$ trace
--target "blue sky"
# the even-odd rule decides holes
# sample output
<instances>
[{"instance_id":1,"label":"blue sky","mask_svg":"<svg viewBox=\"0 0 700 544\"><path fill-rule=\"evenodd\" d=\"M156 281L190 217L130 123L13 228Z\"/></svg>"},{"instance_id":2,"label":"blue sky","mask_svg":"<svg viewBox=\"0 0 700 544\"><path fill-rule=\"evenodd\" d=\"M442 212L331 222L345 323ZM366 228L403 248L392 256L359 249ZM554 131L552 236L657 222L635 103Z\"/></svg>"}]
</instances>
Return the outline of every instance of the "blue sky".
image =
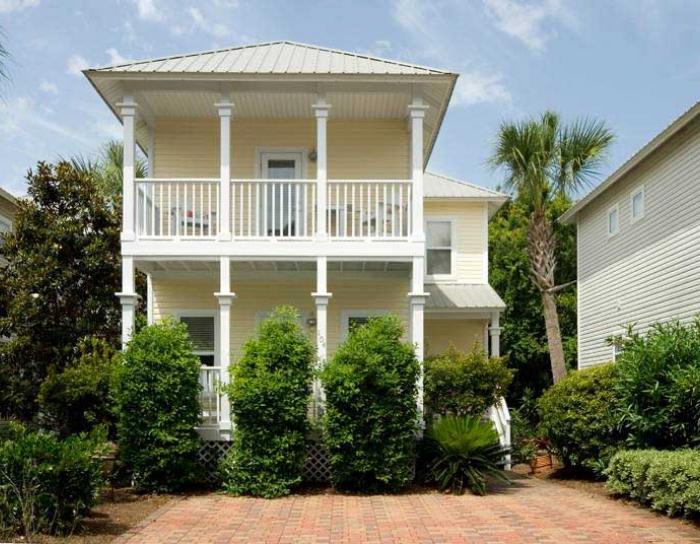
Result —
<instances>
[{"instance_id":1,"label":"blue sky","mask_svg":"<svg viewBox=\"0 0 700 544\"><path fill-rule=\"evenodd\" d=\"M81 154L92 155L103 141L120 135L120 126L79 71L84 67L269 40L286 39L367 53L459 71L462 75L429 165L434 170L487 186L497 186L501 176L485 166L499 122L555 109L568 119L587 115L605 120L618 136L602 174L608 174L700 97L700 0L433 0L334 1L158 0L0 0L0 19L5 47L11 52L10 83L3 85L0 103L0 186L20 195L25 191L24 174L36 161Z\"/></svg>"}]
</instances>

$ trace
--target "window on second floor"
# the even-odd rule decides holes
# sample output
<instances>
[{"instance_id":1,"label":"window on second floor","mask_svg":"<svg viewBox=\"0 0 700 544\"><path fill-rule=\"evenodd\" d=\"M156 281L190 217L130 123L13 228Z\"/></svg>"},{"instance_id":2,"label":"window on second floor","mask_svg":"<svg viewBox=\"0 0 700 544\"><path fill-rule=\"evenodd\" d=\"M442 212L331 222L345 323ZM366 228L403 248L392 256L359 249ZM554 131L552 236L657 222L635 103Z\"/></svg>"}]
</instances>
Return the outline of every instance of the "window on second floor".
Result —
<instances>
[{"instance_id":1,"label":"window on second floor","mask_svg":"<svg viewBox=\"0 0 700 544\"><path fill-rule=\"evenodd\" d=\"M426 274L431 277L451 276L453 273L453 223L449 220L429 220L426 224Z\"/></svg>"},{"instance_id":2,"label":"window on second floor","mask_svg":"<svg viewBox=\"0 0 700 544\"><path fill-rule=\"evenodd\" d=\"M607 222L607 232L610 237L618 233L620 228L619 205L616 205L608 211Z\"/></svg>"},{"instance_id":3,"label":"window on second floor","mask_svg":"<svg viewBox=\"0 0 700 544\"><path fill-rule=\"evenodd\" d=\"M632 192L630 199L631 218L631 222L633 223L643 218L644 217L645 209L644 189L645 188L641 187Z\"/></svg>"}]
</instances>

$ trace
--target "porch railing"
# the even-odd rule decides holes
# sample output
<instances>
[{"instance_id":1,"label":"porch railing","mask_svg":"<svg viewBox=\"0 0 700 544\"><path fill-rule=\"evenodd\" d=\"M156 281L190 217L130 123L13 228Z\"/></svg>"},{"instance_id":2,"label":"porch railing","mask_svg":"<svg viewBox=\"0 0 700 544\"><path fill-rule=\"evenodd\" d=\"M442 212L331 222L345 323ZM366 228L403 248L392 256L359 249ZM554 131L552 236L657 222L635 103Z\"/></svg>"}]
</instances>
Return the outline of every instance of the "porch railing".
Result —
<instances>
[{"instance_id":1,"label":"porch railing","mask_svg":"<svg viewBox=\"0 0 700 544\"><path fill-rule=\"evenodd\" d=\"M221 230L221 205L230 206L230 230L234 240L259 239L311 240L316 232L319 217L325 217L328 235L333 239L407 239L412 231L412 183L406 180L327 180L327 207L320 214L316 204L317 181L305 179L232 179L230 187L230 202L221 202L219 179L213 178L186 179L160 178L144 178L136 180L136 230L140 239L215 239Z\"/></svg>"},{"instance_id":2,"label":"porch railing","mask_svg":"<svg viewBox=\"0 0 700 544\"><path fill-rule=\"evenodd\" d=\"M200 385L203 387L200 393L201 421L201 426L214 426L218 425L221 419L221 393L219 389L221 367L215 366L202 366L200 369Z\"/></svg>"}]
</instances>

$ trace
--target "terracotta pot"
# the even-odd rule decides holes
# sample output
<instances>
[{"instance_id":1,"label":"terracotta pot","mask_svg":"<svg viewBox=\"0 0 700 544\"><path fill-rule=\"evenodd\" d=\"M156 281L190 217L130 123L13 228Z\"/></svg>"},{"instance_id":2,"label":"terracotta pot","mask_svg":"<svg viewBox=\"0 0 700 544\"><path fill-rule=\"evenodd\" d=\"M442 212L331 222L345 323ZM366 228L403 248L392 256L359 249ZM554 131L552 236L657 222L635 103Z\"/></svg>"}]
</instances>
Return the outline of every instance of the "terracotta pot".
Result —
<instances>
[{"instance_id":1,"label":"terracotta pot","mask_svg":"<svg viewBox=\"0 0 700 544\"><path fill-rule=\"evenodd\" d=\"M553 459L552 455L548 452L538 452L534 458L530 462L530 466L532 474L537 474L548 471L552 470L553 466Z\"/></svg>"}]
</instances>

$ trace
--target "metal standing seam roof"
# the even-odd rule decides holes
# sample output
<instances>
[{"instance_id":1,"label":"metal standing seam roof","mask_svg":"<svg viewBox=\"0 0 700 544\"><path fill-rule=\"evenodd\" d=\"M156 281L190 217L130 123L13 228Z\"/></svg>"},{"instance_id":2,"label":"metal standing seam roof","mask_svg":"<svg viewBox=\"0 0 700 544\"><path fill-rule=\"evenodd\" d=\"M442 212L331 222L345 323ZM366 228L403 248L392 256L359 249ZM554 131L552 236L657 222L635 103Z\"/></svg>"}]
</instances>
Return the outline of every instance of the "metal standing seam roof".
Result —
<instances>
[{"instance_id":1,"label":"metal standing seam roof","mask_svg":"<svg viewBox=\"0 0 700 544\"><path fill-rule=\"evenodd\" d=\"M366 55L288 41L274 41L264 43L144 60L96 68L88 71L107 72L177 73L226 73L249 74L328 74L363 75L456 75L448 71Z\"/></svg>"},{"instance_id":2,"label":"metal standing seam roof","mask_svg":"<svg viewBox=\"0 0 700 544\"><path fill-rule=\"evenodd\" d=\"M509 197L505 194L495 191L453 178L432 172L426 171L424 174L424 198L468 198L489 200L506 201Z\"/></svg>"},{"instance_id":3,"label":"metal standing seam roof","mask_svg":"<svg viewBox=\"0 0 700 544\"><path fill-rule=\"evenodd\" d=\"M455 283L451 284L426 284L425 289L429 295L426 299L426 309L431 310L460 309L467 310L504 310L506 305L490 284L474 284Z\"/></svg>"}]
</instances>

